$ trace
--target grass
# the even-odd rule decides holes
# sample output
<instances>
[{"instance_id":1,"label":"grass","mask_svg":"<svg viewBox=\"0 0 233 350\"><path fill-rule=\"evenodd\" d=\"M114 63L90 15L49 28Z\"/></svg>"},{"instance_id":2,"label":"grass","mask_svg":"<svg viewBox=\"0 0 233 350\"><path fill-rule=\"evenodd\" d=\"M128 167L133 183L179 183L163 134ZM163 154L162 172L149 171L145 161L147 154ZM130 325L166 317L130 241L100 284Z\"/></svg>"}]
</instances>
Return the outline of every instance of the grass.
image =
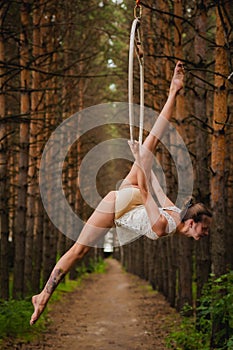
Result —
<instances>
[{"instance_id":1,"label":"grass","mask_svg":"<svg viewBox=\"0 0 233 350\"><path fill-rule=\"evenodd\" d=\"M6 339L17 339L23 342L29 341L36 337L45 327L45 313L38 322L33 328L29 325L29 321L33 310L30 300L11 300L9 301L1 301L0 304L1 308L0 313L0 344Z\"/></svg>"}]
</instances>

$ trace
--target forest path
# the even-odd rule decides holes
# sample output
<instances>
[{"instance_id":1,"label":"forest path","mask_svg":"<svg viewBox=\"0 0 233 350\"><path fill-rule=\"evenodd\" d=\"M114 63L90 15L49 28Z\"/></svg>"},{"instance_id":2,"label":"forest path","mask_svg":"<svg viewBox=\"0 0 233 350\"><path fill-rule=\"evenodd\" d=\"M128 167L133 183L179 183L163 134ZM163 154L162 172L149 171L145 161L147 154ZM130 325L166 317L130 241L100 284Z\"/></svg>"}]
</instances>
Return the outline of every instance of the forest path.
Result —
<instances>
[{"instance_id":1,"label":"forest path","mask_svg":"<svg viewBox=\"0 0 233 350\"><path fill-rule=\"evenodd\" d=\"M123 271L119 262L113 259L107 259L107 272L102 274L91 274L88 278L84 280L81 287L64 297L60 302L55 304L49 314L49 317L52 321L41 340L31 344L24 345L22 349L26 350L37 349L92 350L161 350L166 349L165 342L165 338L172 326L176 323L178 318L176 312L170 307L159 293L150 290L147 283L139 278Z\"/></svg>"}]
</instances>

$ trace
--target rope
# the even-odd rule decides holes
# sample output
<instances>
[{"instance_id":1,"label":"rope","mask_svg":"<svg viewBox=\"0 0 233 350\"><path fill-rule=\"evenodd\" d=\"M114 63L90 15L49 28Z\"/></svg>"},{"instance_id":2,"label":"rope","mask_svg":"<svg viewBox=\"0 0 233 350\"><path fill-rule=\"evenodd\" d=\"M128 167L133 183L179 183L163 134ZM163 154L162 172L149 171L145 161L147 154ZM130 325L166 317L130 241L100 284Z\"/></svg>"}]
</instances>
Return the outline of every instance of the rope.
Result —
<instances>
[{"instance_id":1,"label":"rope","mask_svg":"<svg viewBox=\"0 0 233 350\"><path fill-rule=\"evenodd\" d=\"M140 7L140 17L136 16L132 24L130 37L129 54L128 80L128 92L129 112L130 138L132 143L134 139L134 117L133 94L133 73L134 51L137 57L140 69L140 105L139 128L139 143L142 144L143 133L144 113L144 65L143 52L141 40L140 25L141 11ZM139 6L140 1L136 0L136 6Z\"/></svg>"}]
</instances>

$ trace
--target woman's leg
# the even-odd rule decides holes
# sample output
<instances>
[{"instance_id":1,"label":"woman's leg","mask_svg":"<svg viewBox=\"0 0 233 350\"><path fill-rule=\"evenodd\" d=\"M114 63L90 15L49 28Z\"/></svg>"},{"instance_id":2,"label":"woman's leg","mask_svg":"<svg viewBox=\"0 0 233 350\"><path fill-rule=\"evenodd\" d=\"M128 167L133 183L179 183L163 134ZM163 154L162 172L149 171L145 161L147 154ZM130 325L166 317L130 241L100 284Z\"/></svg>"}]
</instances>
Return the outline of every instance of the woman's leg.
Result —
<instances>
[{"instance_id":1,"label":"woman's leg","mask_svg":"<svg viewBox=\"0 0 233 350\"><path fill-rule=\"evenodd\" d=\"M167 100L162 110L151 131L145 140L141 149L141 154L142 164L148 178L150 177L151 170L153 159L153 155L159 142L161 138L165 132L173 115L176 97L178 92L182 89L183 85L184 73L184 69L182 63L178 62L176 65L171 83ZM128 185L137 185L137 166L133 165L130 172L126 177L121 186Z\"/></svg>"},{"instance_id":2,"label":"woman's leg","mask_svg":"<svg viewBox=\"0 0 233 350\"><path fill-rule=\"evenodd\" d=\"M55 266L44 288L41 293L32 297L32 301L34 308L34 312L31 317L30 324L33 325L38 319L45 308L52 294L61 280L77 261L83 258L86 253L90 250L94 242L104 235L114 224L115 200L115 193L113 190L104 198L88 220L83 229L77 241L60 259Z\"/></svg>"}]
</instances>

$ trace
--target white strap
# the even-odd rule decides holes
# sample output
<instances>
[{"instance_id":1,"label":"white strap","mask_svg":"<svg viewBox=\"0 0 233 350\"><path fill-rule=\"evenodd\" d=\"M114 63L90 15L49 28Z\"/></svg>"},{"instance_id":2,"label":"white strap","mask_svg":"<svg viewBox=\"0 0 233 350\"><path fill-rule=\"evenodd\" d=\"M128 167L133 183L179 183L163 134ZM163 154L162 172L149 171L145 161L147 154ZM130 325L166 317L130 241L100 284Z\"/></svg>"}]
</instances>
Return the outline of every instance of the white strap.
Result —
<instances>
[{"instance_id":1,"label":"white strap","mask_svg":"<svg viewBox=\"0 0 233 350\"><path fill-rule=\"evenodd\" d=\"M181 209L175 206L169 206L161 208L164 210L167 210L175 212L180 214L181 213Z\"/></svg>"}]
</instances>

